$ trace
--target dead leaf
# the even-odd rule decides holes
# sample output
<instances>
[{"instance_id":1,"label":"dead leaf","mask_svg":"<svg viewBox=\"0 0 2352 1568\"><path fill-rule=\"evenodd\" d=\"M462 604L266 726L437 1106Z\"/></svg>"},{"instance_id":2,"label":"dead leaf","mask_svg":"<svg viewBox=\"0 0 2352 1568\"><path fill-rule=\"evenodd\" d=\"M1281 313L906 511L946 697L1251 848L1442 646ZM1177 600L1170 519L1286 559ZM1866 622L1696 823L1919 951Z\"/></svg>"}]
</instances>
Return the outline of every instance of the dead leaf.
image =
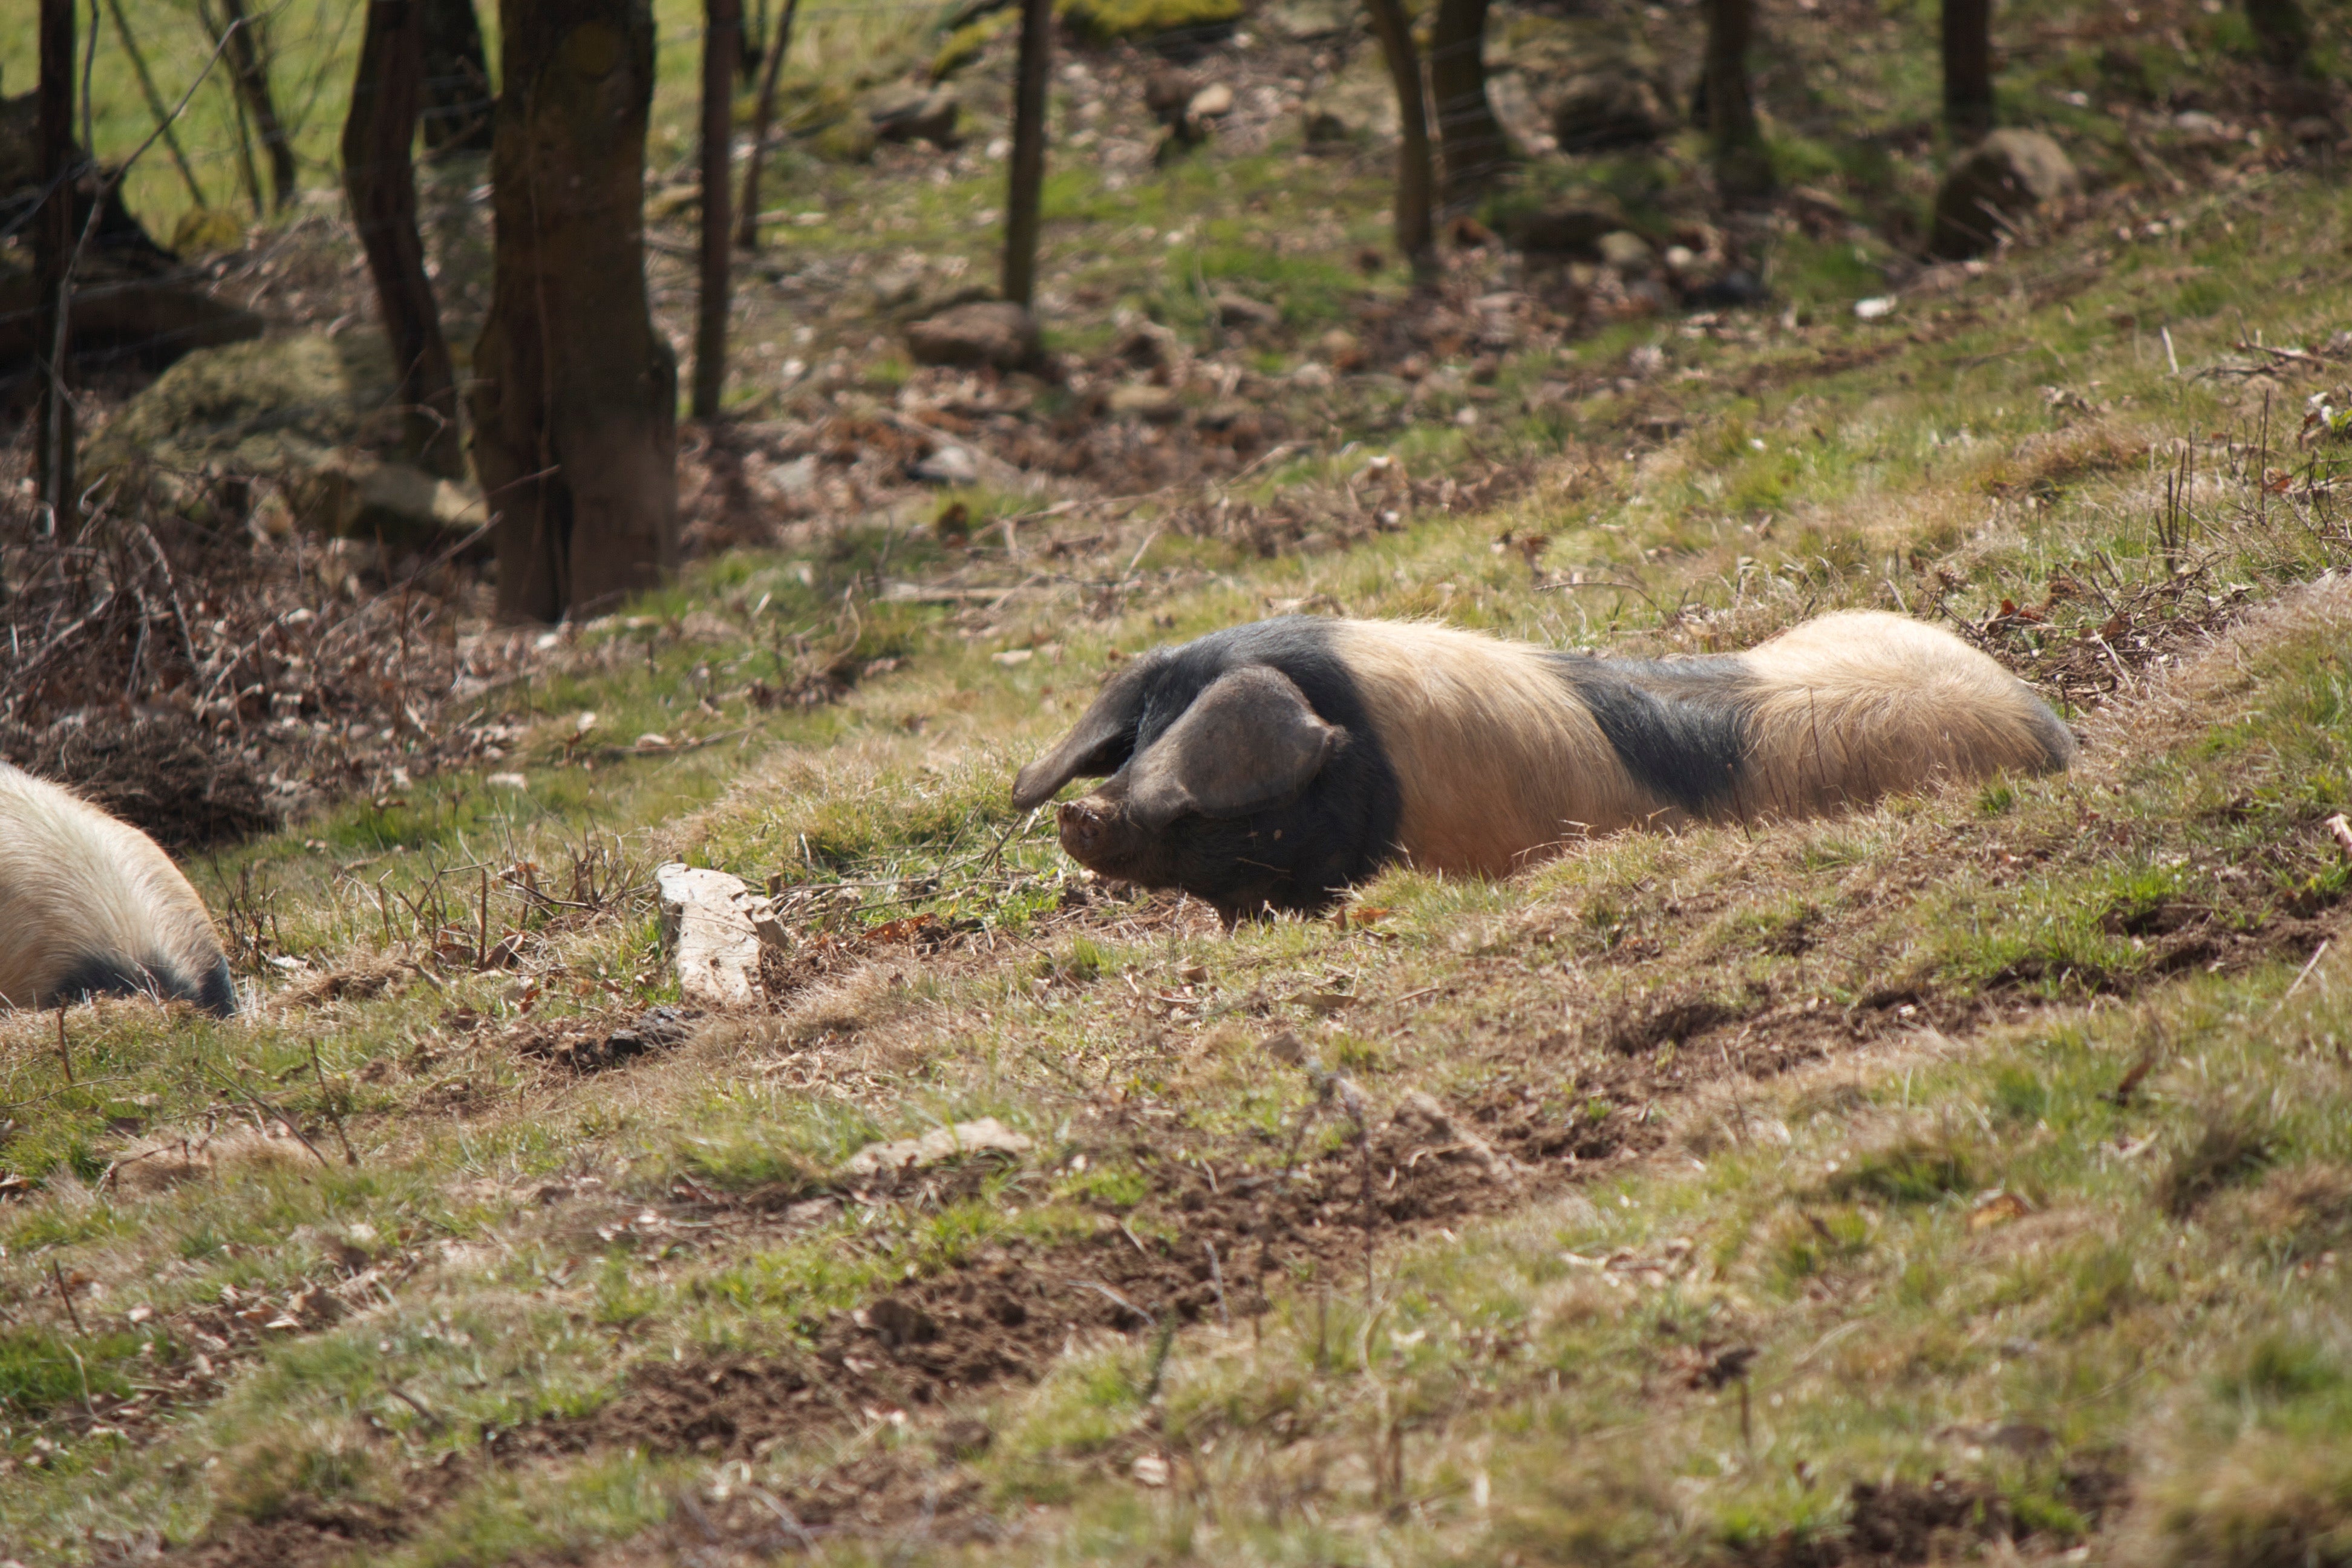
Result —
<instances>
[{"instance_id":1,"label":"dead leaf","mask_svg":"<svg viewBox=\"0 0 2352 1568\"><path fill-rule=\"evenodd\" d=\"M2022 1217L2031 1212L2029 1205L2014 1194L2001 1192L1978 1205L1970 1213L1968 1219L1968 1227L1971 1233L1985 1231Z\"/></svg>"}]
</instances>

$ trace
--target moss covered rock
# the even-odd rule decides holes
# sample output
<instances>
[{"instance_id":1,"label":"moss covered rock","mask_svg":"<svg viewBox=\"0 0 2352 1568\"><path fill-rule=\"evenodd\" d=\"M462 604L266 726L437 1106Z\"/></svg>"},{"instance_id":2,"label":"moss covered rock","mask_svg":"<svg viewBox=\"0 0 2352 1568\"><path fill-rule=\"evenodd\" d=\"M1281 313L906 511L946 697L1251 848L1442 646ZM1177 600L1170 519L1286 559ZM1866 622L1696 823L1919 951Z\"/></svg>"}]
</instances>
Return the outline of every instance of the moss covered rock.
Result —
<instances>
[{"instance_id":1,"label":"moss covered rock","mask_svg":"<svg viewBox=\"0 0 2352 1568\"><path fill-rule=\"evenodd\" d=\"M1246 9L1243 0L1061 0L1056 8L1066 26L1081 39L1097 44L1128 41L1162 42L1178 38L1203 44L1228 37Z\"/></svg>"}]
</instances>

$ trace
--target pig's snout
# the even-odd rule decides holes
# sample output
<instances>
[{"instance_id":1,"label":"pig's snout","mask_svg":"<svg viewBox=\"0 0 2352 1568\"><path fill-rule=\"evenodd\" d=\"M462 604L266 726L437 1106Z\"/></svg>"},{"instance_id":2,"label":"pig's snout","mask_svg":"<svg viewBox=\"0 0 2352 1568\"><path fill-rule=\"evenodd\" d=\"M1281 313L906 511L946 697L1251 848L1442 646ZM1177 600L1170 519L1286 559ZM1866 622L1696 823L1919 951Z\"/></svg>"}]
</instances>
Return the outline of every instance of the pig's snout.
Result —
<instances>
[{"instance_id":1,"label":"pig's snout","mask_svg":"<svg viewBox=\"0 0 2352 1568\"><path fill-rule=\"evenodd\" d=\"M1058 810L1059 840L1066 852L1083 864L1090 864L1102 856L1111 839L1113 811L1104 803L1090 797L1063 804Z\"/></svg>"}]
</instances>

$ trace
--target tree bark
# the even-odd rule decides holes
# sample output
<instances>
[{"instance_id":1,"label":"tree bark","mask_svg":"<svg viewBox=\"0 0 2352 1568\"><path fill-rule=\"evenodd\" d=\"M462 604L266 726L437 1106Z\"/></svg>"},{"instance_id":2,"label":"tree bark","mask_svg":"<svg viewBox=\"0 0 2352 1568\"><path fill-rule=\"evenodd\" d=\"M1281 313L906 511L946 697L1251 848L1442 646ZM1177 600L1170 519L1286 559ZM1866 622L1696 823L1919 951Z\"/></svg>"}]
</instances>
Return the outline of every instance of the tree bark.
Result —
<instances>
[{"instance_id":1,"label":"tree bark","mask_svg":"<svg viewBox=\"0 0 2352 1568\"><path fill-rule=\"evenodd\" d=\"M134 39L120 0L108 0L108 7L121 47L131 67L162 139L180 174L194 205L201 209L207 205L205 193L179 142L170 111L156 86L143 55Z\"/></svg>"},{"instance_id":2,"label":"tree bark","mask_svg":"<svg viewBox=\"0 0 2352 1568\"><path fill-rule=\"evenodd\" d=\"M1051 42L1052 0L1022 0L1002 286L1003 299L1028 308L1034 300L1040 233Z\"/></svg>"},{"instance_id":3,"label":"tree bark","mask_svg":"<svg viewBox=\"0 0 2352 1568\"><path fill-rule=\"evenodd\" d=\"M1945 119L1955 142L1969 146L1985 138L1994 126L1994 99L1990 44L1991 0L1942 0L1941 34Z\"/></svg>"},{"instance_id":4,"label":"tree bark","mask_svg":"<svg viewBox=\"0 0 2352 1568\"><path fill-rule=\"evenodd\" d=\"M706 0L701 112L701 184L700 272L691 413L696 419L713 419L719 411L727 368L727 329L730 306L732 227L730 216L733 95L742 30L740 0Z\"/></svg>"},{"instance_id":5,"label":"tree bark","mask_svg":"<svg viewBox=\"0 0 2352 1568\"><path fill-rule=\"evenodd\" d=\"M498 520L498 609L506 619L548 619L594 613L659 582L677 561L676 357L650 319L644 268L643 210L646 136L654 80L655 26L650 0L500 0L502 53L492 167L497 243L492 304L474 356L471 402L476 470Z\"/></svg>"},{"instance_id":6,"label":"tree bark","mask_svg":"<svg viewBox=\"0 0 2352 1568\"><path fill-rule=\"evenodd\" d=\"M224 21L216 36L226 38L226 53L235 87L263 144L270 166L272 211L283 211L299 190L299 175L289 137L275 106L268 73L271 58L263 21L248 15L245 0L220 0Z\"/></svg>"},{"instance_id":7,"label":"tree bark","mask_svg":"<svg viewBox=\"0 0 2352 1568\"><path fill-rule=\"evenodd\" d=\"M782 69L787 58L798 0L785 0L762 65L755 111L754 133L748 153L736 242L747 252L758 250L761 202L760 182L764 148L772 131Z\"/></svg>"},{"instance_id":8,"label":"tree bark","mask_svg":"<svg viewBox=\"0 0 2352 1568\"><path fill-rule=\"evenodd\" d=\"M1445 195L1449 205L1463 209L1474 204L1510 163L1509 142L1489 103L1483 51L1488 0L1438 0L1433 19L1429 68L1431 93L1437 117L1445 173Z\"/></svg>"},{"instance_id":9,"label":"tree bark","mask_svg":"<svg viewBox=\"0 0 2352 1568\"><path fill-rule=\"evenodd\" d=\"M1390 74L1398 102L1401 130L1393 219L1395 241L1420 282L1433 279L1439 270L1433 220L1433 168L1421 66L1402 0L1365 0L1370 21Z\"/></svg>"},{"instance_id":10,"label":"tree bark","mask_svg":"<svg viewBox=\"0 0 2352 1568\"><path fill-rule=\"evenodd\" d=\"M72 132L75 38L74 0L40 0L38 18L37 132L38 163L46 195L36 220L35 261L37 294L34 370L37 379L36 489L49 510L53 527L63 531L76 501L74 408L67 389L66 340L70 265L76 235L73 219L75 191L82 171Z\"/></svg>"},{"instance_id":11,"label":"tree bark","mask_svg":"<svg viewBox=\"0 0 2352 1568\"><path fill-rule=\"evenodd\" d=\"M1706 110L1718 185L1725 195L1735 198L1762 195L1774 188L1774 176L1754 109L1748 63L1753 35L1755 0L1709 0L1704 66Z\"/></svg>"},{"instance_id":12,"label":"tree bark","mask_svg":"<svg viewBox=\"0 0 2352 1568\"><path fill-rule=\"evenodd\" d=\"M436 157L452 153L487 153L491 150L494 101L484 41L473 0L421 0L424 70L423 132L425 147Z\"/></svg>"},{"instance_id":13,"label":"tree bark","mask_svg":"<svg viewBox=\"0 0 2352 1568\"><path fill-rule=\"evenodd\" d=\"M454 478L464 472L454 374L432 288L425 271L411 148L415 137L425 68L420 0L370 0L351 105L341 144L345 191L373 279L385 331L399 374L406 452L433 472Z\"/></svg>"},{"instance_id":14,"label":"tree bark","mask_svg":"<svg viewBox=\"0 0 2352 1568\"><path fill-rule=\"evenodd\" d=\"M2311 23L2298 0L2245 0L2245 16L2269 66L2284 76L2298 73L2305 68L2313 38Z\"/></svg>"}]
</instances>

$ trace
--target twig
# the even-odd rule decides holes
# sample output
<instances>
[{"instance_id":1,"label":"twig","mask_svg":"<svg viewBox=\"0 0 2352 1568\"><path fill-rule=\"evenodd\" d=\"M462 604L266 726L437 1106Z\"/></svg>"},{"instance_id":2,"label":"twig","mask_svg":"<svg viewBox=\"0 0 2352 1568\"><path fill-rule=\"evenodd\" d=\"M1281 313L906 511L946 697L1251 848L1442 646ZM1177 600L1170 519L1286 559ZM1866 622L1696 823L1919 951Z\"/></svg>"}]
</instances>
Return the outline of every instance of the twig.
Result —
<instances>
[{"instance_id":1,"label":"twig","mask_svg":"<svg viewBox=\"0 0 2352 1568\"><path fill-rule=\"evenodd\" d=\"M64 1279L58 1263L52 1258L49 1266L55 1288L78 1336L86 1337L87 1331L83 1326L72 1300L70 1289Z\"/></svg>"},{"instance_id":2,"label":"twig","mask_svg":"<svg viewBox=\"0 0 2352 1568\"><path fill-rule=\"evenodd\" d=\"M268 1121L274 1121L285 1128L324 1167L331 1168L331 1163L316 1146L286 1114L270 1107L259 1100L239 1083L223 1074L217 1074L226 1088L247 1103Z\"/></svg>"},{"instance_id":3,"label":"twig","mask_svg":"<svg viewBox=\"0 0 2352 1568\"><path fill-rule=\"evenodd\" d=\"M342 1149L348 1166L356 1168L360 1163L345 1131L342 1121L325 1079L315 1037L308 1042L311 1066L320 1091L322 1108L326 1110Z\"/></svg>"}]
</instances>

